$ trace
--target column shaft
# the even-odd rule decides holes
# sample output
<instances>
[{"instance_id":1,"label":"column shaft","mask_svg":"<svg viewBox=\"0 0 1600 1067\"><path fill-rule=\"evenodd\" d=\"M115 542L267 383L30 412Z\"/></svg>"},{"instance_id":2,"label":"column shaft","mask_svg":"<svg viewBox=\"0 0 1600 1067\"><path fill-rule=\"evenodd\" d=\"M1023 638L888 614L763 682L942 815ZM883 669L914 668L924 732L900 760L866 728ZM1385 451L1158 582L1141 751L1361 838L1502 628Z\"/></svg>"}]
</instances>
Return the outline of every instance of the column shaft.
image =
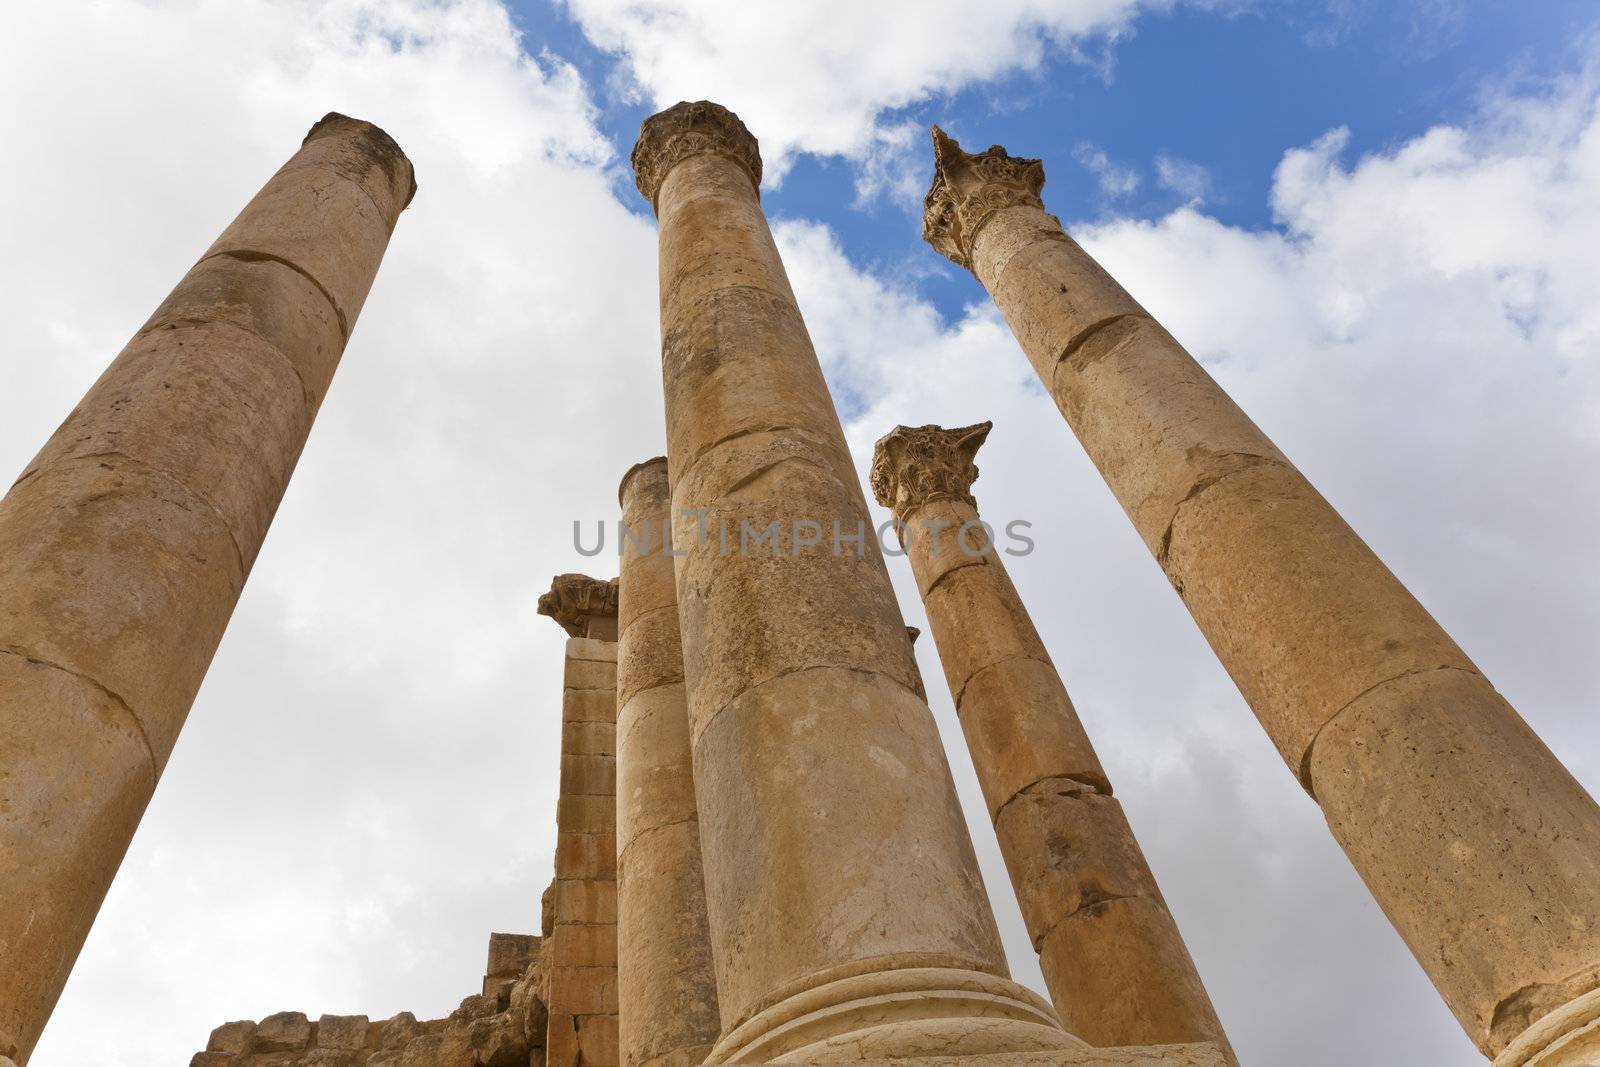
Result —
<instances>
[{"instance_id":1,"label":"column shaft","mask_svg":"<svg viewBox=\"0 0 1600 1067\"><path fill-rule=\"evenodd\" d=\"M1037 160L1013 159L997 146L973 156L935 130L938 167L923 230L931 244L974 272L998 304L1051 395L1294 773L1321 806L1332 832L1468 1033L1491 1056L1535 1022L1600 984L1600 809L1437 623L1286 458L1181 346L1046 214L1038 197L1044 176Z\"/></svg>"},{"instance_id":2,"label":"column shaft","mask_svg":"<svg viewBox=\"0 0 1600 1067\"><path fill-rule=\"evenodd\" d=\"M706 905L670 531L671 499L665 458L638 465L626 474L619 493L626 527L621 558L617 720L619 1011L623 1067L698 1067L718 1038L720 1022Z\"/></svg>"},{"instance_id":3,"label":"column shaft","mask_svg":"<svg viewBox=\"0 0 1600 1067\"><path fill-rule=\"evenodd\" d=\"M329 114L218 239L120 354L0 502L0 1054L13 1043L24 1062L48 1017L171 751L270 523L398 218L415 189L410 163L388 136L371 124Z\"/></svg>"},{"instance_id":4,"label":"column shaft","mask_svg":"<svg viewBox=\"0 0 1600 1067\"><path fill-rule=\"evenodd\" d=\"M912 653L831 399L758 201L759 159L754 140L729 111L705 102L679 105L646 121L633 157L641 191L655 204L660 226L663 363L673 498L678 594L708 908L724 1034L706 1062L847 1061L926 1052L996 1052L1075 1047L1045 1003L1008 979L1000 943L932 716L920 695Z\"/></svg>"},{"instance_id":5,"label":"column shaft","mask_svg":"<svg viewBox=\"0 0 1600 1067\"><path fill-rule=\"evenodd\" d=\"M899 427L878 443L871 474L878 502L894 510L1003 855L1056 1007L1068 1031L1096 1046L1153 1045L1209 1041L1232 1053L1202 981L1062 682L982 522L969 489L978 472L972 459L991 428L989 423L958 429Z\"/></svg>"}]
</instances>

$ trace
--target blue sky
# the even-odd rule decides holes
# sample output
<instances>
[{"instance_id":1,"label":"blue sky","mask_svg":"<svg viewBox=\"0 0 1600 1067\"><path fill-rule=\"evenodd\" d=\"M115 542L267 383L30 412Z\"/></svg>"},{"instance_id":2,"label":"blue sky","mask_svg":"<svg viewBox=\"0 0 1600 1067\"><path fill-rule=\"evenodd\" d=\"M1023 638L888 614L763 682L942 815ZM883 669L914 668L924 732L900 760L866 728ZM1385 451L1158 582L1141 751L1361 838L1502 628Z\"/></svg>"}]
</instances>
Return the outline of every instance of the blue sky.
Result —
<instances>
[{"instance_id":1,"label":"blue sky","mask_svg":"<svg viewBox=\"0 0 1600 1067\"><path fill-rule=\"evenodd\" d=\"M1270 197L1273 174L1286 149L1307 144L1333 128L1348 128L1350 159L1390 148L1441 123L1459 122L1485 92L1581 67L1597 10L1588 0L1301 0L1203 10L1187 7L1144 15L1117 34L1049 48L1043 65L882 114L886 120L943 124L971 150L1000 142L1012 153L1046 160L1047 204L1070 223L1112 217L1159 217L1190 198L1158 181L1157 160L1166 157L1205 168L1205 212L1228 225L1257 229L1275 225ZM832 226L848 256L911 283L950 320L984 294L969 275L933 259L920 238L918 205L884 196L858 202L855 164L836 156L805 154L764 200L770 215L822 220ZM593 89L598 125L624 160L654 104L618 72L619 56L597 49L561 4L518 0L511 6L529 54L551 53L574 65ZM1111 194L1081 157L1088 149L1103 152L1112 166L1139 178L1132 192ZM920 138L914 150L931 177L931 152Z\"/></svg>"}]
</instances>

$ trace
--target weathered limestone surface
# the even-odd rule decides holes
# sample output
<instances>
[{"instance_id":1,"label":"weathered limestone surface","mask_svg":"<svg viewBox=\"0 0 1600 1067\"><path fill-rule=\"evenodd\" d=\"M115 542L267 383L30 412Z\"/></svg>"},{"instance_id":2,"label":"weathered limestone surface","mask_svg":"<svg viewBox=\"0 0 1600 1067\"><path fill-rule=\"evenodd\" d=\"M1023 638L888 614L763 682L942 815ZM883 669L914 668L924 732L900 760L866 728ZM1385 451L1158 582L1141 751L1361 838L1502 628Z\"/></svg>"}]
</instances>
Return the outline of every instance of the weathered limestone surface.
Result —
<instances>
[{"instance_id":1,"label":"weathered limestone surface","mask_svg":"<svg viewBox=\"0 0 1600 1067\"><path fill-rule=\"evenodd\" d=\"M546 1058L550 1067L616 1067L620 1064L617 983L616 690L618 582L561 574L539 603L539 612L552 616L572 635L567 643L563 697L561 766L551 930L549 936Z\"/></svg>"},{"instance_id":2,"label":"weathered limestone surface","mask_svg":"<svg viewBox=\"0 0 1600 1067\"><path fill-rule=\"evenodd\" d=\"M1205 1041L1231 1051L1197 971L1062 682L981 520L970 488L979 474L974 459L992 424L955 428L899 426L877 443L872 470L873 493L896 516L1004 857L1057 1011L1070 1032L1096 1046L1128 1046Z\"/></svg>"},{"instance_id":3,"label":"weathered limestone surface","mask_svg":"<svg viewBox=\"0 0 1600 1067\"><path fill-rule=\"evenodd\" d=\"M754 139L730 111L701 102L680 104L646 121L632 157L640 189L659 216L663 365L673 500L678 596L708 910L724 1033L707 1062L844 1061L956 1050L973 1053L1079 1047L1040 999L1010 981L949 772L836 413L759 203L759 156Z\"/></svg>"},{"instance_id":4,"label":"weathered limestone surface","mask_svg":"<svg viewBox=\"0 0 1600 1067\"><path fill-rule=\"evenodd\" d=\"M619 489L623 520L634 536L624 540L621 561L617 682L618 984L621 1061L624 1067L677 1067L702 1063L719 1036L720 1020L707 917L671 541L671 499L666 459L658 458L631 468Z\"/></svg>"},{"instance_id":5,"label":"weathered limestone surface","mask_svg":"<svg viewBox=\"0 0 1600 1067\"><path fill-rule=\"evenodd\" d=\"M364 1015L310 1017L300 1012L279 1012L257 1022L248 1020L226 1023L212 1031L205 1051L193 1055L189 1067L545 1067L547 961L542 961L540 939L526 935L492 934L485 986L515 965L518 969L509 982L497 983L495 995L469 995L448 1018L420 1021L408 1011L386 1020L371 1021Z\"/></svg>"},{"instance_id":6,"label":"weathered limestone surface","mask_svg":"<svg viewBox=\"0 0 1600 1067\"><path fill-rule=\"evenodd\" d=\"M1322 807L1333 833L1470 1036L1491 1057L1553 1013L1600 985L1600 809L1419 603L1189 354L1045 213L1039 195L1044 179L1039 161L1012 158L997 146L973 156L935 129L937 172L928 199L923 233L936 249L973 270L999 306L1050 393L1294 773Z\"/></svg>"},{"instance_id":7,"label":"weathered limestone surface","mask_svg":"<svg viewBox=\"0 0 1600 1067\"><path fill-rule=\"evenodd\" d=\"M370 124L332 113L311 129L302 148L269 181L128 344L0 502L0 1036L24 1063L51 1010L167 760L280 500L398 217L415 190L411 165L387 134Z\"/></svg>"}]
</instances>

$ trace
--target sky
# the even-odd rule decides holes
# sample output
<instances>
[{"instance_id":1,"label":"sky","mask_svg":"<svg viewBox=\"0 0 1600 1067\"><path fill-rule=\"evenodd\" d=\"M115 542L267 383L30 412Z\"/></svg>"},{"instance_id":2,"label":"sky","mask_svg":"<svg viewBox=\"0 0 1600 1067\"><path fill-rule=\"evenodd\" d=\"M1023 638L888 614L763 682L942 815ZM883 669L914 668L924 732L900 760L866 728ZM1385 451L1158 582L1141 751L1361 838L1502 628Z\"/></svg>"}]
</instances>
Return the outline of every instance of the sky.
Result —
<instances>
[{"instance_id":1,"label":"sky","mask_svg":"<svg viewBox=\"0 0 1600 1067\"><path fill-rule=\"evenodd\" d=\"M766 207L860 467L894 424L995 422L974 491L986 517L1031 521L1038 550L1007 565L1065 679L1245 1065L1482 1064L1326 831L1049 400L981 287L919 241L920 200L932 172L926 124L1045 161L1045 204L1195 354L1395 570L1592 792L1599 785L1600 559L1591 549L1600 488L1600 10L1566 0L1032 0L767 3L750 0L95 0L22 0L0 36L0 203L1 464L19 472L137 326L321 115L335 109L382 124L414 160L420 188L396 233L297 472L165 775L33 1061L33 1067L182 1065L219 1022L280 1012L444 1015L479 984L490 930L533 932L554 849L562 631L534 609L554 573L616 569L573 550L572 523L614 519L622 472L663 449L654 225L625 165L642 117L681 98L713 98L739 113L763 145ZM1016 977L1042 989L935 657L928 639L917 648ZM908 623L925 623L906 561L889 561Z\"/></svg>"}]
</instances>

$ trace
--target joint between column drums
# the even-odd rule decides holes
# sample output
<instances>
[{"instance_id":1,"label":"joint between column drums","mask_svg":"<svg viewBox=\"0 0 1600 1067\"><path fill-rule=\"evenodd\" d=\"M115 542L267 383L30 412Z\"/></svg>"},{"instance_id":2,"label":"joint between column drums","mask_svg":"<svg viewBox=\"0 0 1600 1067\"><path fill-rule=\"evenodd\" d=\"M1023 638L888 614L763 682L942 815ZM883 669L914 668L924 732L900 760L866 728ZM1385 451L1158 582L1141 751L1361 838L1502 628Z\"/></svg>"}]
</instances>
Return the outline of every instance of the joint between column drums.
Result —
<instances>
[{"instance_id":1,"label":"joint between column drums","mask_svg":"<svg viewBox=\"0 0 1600 1067\"><path fill-rule=\"evenodd\" d=\"M1184 507L1220 484L1239 474L1244 473L1265 465L1275 465L1294 471L1293 466L1275 457L1243 452L1219 452L1214 454L1218 459L1235 457L1243 461L1230 469L1204 475L1197 480L1177 503L1163 533L1159 549L1156 554L1157 561L1166 573L1173 534ZM1182 581L1168 572L1167 576L1181 595L1182 591Z\"/></svg>"},{"instance_id":2,"label":"joint between column drums","mask_svg":"<svg viewBox=\"0 0 1600 1067\"><path fill-rule=\"evenodd\" d=\"M350 327L344 310L323 283L303 267L286 258L273 254L244 249L230 249L216 252L203 258L200 262L217 257L229 257L245 262L275 262L298 273L316 287L334 311L338 321L342 339L347 345L350 335Z\"/></svg>"},{"instance_id":3,"label":"joint between column drums","mask_svg":"<svg viewBox=\"0 0 1600 1067\"><path fill-rule=\"evenodd\" d=\"M9 655L48 670L54 670L81 681L102 693L127 715L131 721L149 762L152 790L160 778L160 765L144 725L130 704L120 695L89 675L35 655L13 646L0 646L0 655ZM4 1052L5 1033L0 1030L0 1053Z\"/></svg>"},{"instance_id":4,"label":"joint between column drums","mask_svg":"<svg viewBox=\"0 0 1600 1067\"><path fill-rule=\"evenodd\" d=\"M1573 1067L1591 1060L1568 1059L1564 1053L1600 1054L1600 987L1588 991L1544 1014L1516 1036L1494 1057L1491 1067ZM1493 1028L1504 1021L1500 1017L1509 1005L1538 987L1527 987L1504 999L1496 1009L1494 1022L1484 1050L1489 1055L1494 1042ZM1593 980L1600 980L1600 975L1592 969L1589 973Z\"/></svg>"},{"instance_id":5,"label":"joint between column drums","mask_svg":"<svg viewBox=\"0 0 1600 1067\"><path fill-rule=\"evenodd\" d=\"M1454 665L1443 664L1436 666L1416 668L1404 671L1374 684L1353 697L1328 717L1316 730L1302 755L1297 776L1302 786L1313 801L1317 801L1311 769L1314 751L1324 732L1347 711L1371 694L1399 680L1416 675L1448 670L1459 671L1481 677L1478 672Z\"/></svg>"}]
</instances>

